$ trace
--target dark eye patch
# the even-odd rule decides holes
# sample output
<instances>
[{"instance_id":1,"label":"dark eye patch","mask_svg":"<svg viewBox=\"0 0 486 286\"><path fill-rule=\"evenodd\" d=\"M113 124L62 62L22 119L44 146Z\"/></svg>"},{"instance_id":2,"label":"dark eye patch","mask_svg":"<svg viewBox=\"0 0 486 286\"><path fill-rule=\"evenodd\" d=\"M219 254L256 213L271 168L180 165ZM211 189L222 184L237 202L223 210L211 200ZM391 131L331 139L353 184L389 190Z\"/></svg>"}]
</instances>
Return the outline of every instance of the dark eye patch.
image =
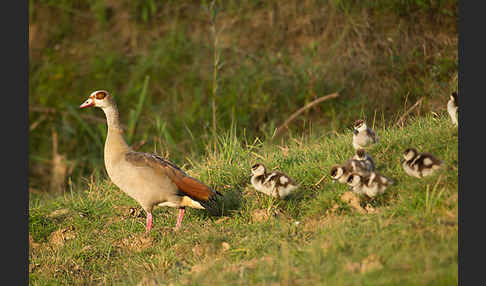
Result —
<instances>
[{"instance_id":1,"label":"dark eye patch","mask_svg":"<svg viewBox=\"0 0 486 286\"><path fill-rule=\"evenodd\" d=\"M331 170L331 176L335 176L337 173L337 167L333 167Z\"/></svg>"},{"instance_id":2,"label":"dark eye patch","mask_svg":"<svg viewBox=\"0 0 486 286\"><path fill-rule=\"evenodd\" d=\"M350 175L347 180L348 183L351 183L353 181L354 175Z\"/></svg>"},{"instance_id":3,"label":"dark eye patch","mask_svg":"<svg viewBox=\"0 0 486 286\"><path fill-rule=\"evenodd\" d=\"M104 99L106 96L106 92L100 91L101 92L97 92L95 95L95 98L99 100Z\"/></svg>"}]
</instances>

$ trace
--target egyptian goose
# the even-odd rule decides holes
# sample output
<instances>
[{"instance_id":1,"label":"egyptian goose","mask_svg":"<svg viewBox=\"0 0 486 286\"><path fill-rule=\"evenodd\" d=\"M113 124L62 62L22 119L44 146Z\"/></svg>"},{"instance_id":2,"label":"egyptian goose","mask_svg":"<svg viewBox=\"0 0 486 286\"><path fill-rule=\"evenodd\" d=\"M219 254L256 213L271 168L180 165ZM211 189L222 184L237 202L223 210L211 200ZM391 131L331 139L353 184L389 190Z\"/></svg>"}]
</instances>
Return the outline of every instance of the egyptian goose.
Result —
<instances>
[{"instance_id":1,"label":"egyptian goose","mask_svg":"<svg viewBox=\"0 0 486 286\"><path fill-rule=\"evenodd\" d=\"M355 155L351 158L362 162L363 162L364 165L366 169L370 172L374 171L375 169L375 165L374 161L370 155L366 153L364 149L357 149Z\"/></svg>"},{"instance_id":2,"label":"egyptian goose","mask_svg":"<svg viewBox=\"0 0 486 286\"><path fill-rule=\"evenodd\" d=\"M152 229L152 210L157 206L177 207L179 211L175 230L180 228L186 207L201 209L211 208L216 201L216 195L222 195L196 179L189 176L173 163L154 154L138 152L133 151L124 140L117 107L113 96L104 90L93 91L87 100L79 108L96 107L102 108L106 116L108 128L104 150L104 160L107 173L114 184L140 204L147 214L146 223L146 233Z\"/></svg>"},{"instance_id":3,"label":"egyptian goose","mask_svg":"<svg viewBox=\"0 0 486 286\"><path fill-rule=\"evenodd\" d=\"M345 167L347 166L341 165L336 165L332 166L330 171L331 179L340 183L346 183L347 180L351 172L350 170Z\"/></svg>"},{"instance_id":4,"label":"egyptian goose","mask_svg":"<svg viewBox=\"0 0 486 286\"><path fill-rule=\"evenodd\" d=\"M441 160L440 160L431 154L427 153L420 153L414 148L407 148L403 154L404 160L402 164L403 169L408 175L420 178L431 175L437 170L441 168L442 164Z\"/></svg>"},{"instance_id":5,"label":"egyptian goose","mask_svg":"<svg viewBox=\"0 0 486 286\"><path fill-rule=\"evenodd\" d=\"M447 104L447 110L451 118L453 124L457 126L458 124L458 96L457 92L453 92L450 96L450 98Z\"/></svg>"},{"instance_id":6,"label":"egyptian goose","mask_svg":"<svg viewBox=\"0 0 486 286\"><path fill-rule=\"evenodd\" d=\"M348 178L347 184L351 186L353 191L357 194L364 194L371 198L372 198L379 194L383 194L385 190L389 185L394 183L393 180L387 178L375 172L371 172L370 176L362 176L356 173L352 173Z\"/></svg>"},{"instance_id":7,"label":"egyptian goose","mask_svg":"<svg viewBox=\"0 0 486 286\"><path fill-rule=\"evenodd\" d=\"M287 175L279 171L272 171L271 173L267 173L264 164L254 164L251 169L252 174L251 181L253 187L258 191L270 196L283 199L299 187L294 181L294 180Z\"/></svg>"},{"instance_id":8,"label":"egyptian goose","mask_svg":"<svg viewBox=\"0 0 486 286\"><path fill-rule=\"evenodd\" d=\"M366 180L369 180L369 177L364 177L357 175L359 174L351 173L353 174L349 174L349 175L346 182L351 188L354 193L360 195L365 193L364 186Z\"/></svg>"},{"instance_id":9,"label":"egyptian goose","mask_svg":"<svg viewBox=\"0 0 486 286\"><path fill-rule=\"evenodd\" d=\"M352 142L353 146L356 150L365 148L377 142L378 141L378 137L376 135L375 131L368 127L367 126L365 121L361 119L355 121L353 128L353 140Z\"/></svg>"},{"instance_id":10,"label":"egyptian goose","mask_svg":"<svg viewBox=\"0 0 486 286\"><path fill-rule=\"evenodd\" d=\"M357 173L361 175L365 176L369 175L370 171L368 166L362 161L354 159L351 159L340 165L333 165L330 171L331 179L340 183L346 183L349 177L353 173Z\"/></svg>"}]
</instances>

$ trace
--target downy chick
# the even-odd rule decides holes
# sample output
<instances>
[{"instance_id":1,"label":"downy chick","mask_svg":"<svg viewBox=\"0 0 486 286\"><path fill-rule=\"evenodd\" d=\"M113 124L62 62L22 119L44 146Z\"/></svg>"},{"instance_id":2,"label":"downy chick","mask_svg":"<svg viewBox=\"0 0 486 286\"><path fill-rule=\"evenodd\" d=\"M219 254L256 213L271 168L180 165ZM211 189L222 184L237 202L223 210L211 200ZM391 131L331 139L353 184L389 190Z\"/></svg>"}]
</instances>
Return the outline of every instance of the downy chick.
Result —
<instances>
[{"instance_id":1,"label":"downy chick","mask_svg":"<svg viewBox=\"0 0 486 286\"><path fill-rule=\"evenodd\" d=\"M364 194L371 198L372 198L379 194L383 194L385 190L389 185L394 183L393 180L387 178L377 173L373 172L368 176L361 176L358 174L354 173L350 175L347 182L352 188L353 192L360 195Z\"/></svg>"},{"instance_id":2,"label":"downy chick","mask_svg":"<svg viewBox=\"0 0 486 286\"><path fill-rule=\"evenodd\" d=\"M347 180L350 174L351 174L350 169L348 169L343 165L334 165L331 169L330 171L331 179L340 183L346 183Z\"/></svg>"},{"instance_id":3,"label":"downy chick","mask_svg":"<svg viewBox=\"0 0 486 286\"><path fill-rule=\"evenodd\" d=\"M363 162L366 168L369 172L373 172L375 169L375 165L374 161L370 155L366 153L364 149L358 149L352 159L354 159Z\"/></svg>"},{"instance_id":4,"label":"downy chick","mask_svg":"<svg viewBox=\"0 0 486 286\"><path fill-rule=\"evenodd\" d=\"M267 173L264 164L256 164L251 168L252 174L251 181L252 185L256 190L261 192L267 195L272 196L276 198L284 198L294 191L299 186L289 176L279 171L272 171L271 173Z\"/></svg>"},{"instance_id":5,"label":"downy chick","mask_svg":"<svg viewBox=\"0 0 486 286\"><path fill-rule=\"evenodd\" d=\"M458 124L458 96L457 92L453 92L450 96L450 98L447 104L447 110L451 118L453 124L457 126Z\"/></svg>"},{"instance_id":6,"label":"downy chick","mask_svg":"<svg viewBox=\"0 0 486 286\"><path fill-rule=\"evenodd\" d=\"M394 183L393 180L387 178L377 173L373 172L372 172L365 184L364 190L366 195L371 198L374 197L379 194L383 194L385 190L389 185Z\"/></svg>"},{"instance_id":7,"label":"downy chick","mask_svg":"<svg viewBox=\"0 0 486 286\"><path fill-rule=\"evenodd\" d=\"M332 179L339 182L340 183L346 183L351 173L357 173L364 176L369 175L369 171L364 162L357 160L353 159L351 159L340 165L335 165L331 168L330 172L331 178Z\"/></svg>"},{"instance_id":8,"label":"downy chick","mask_svg":"<svg viewBox=\"0 0 486 286\"><path fill-rule=\"evenodd\" d=\"M408 175L420 178L431 175L437 170L441 168L442 164L441 160L440 160L431 154L427 153L420 153L414 148L408 148L403 152L404 161L402 164L403 169Z\"/></svg>"},{"instance_id":9,"label":"downy chick","mask_svg":"<svg viewBox=\"0 0 486 286\"><path fill-rule=\"evenodd\" d=\"M353 134L353 140L352 142L353 146L356 150L365 148L371 145L371 144L375 144L378 140L378 138L376 135L375 131L368 127L367 126L364 120L360 119L355 121L354 125Z\"/></svg>"},{"instance_id":10,"label":"downy chick","mask_svg":"<svg viewBox=\"0 0 486 286\"><path fill-rule=\"evenodd\" d=\"M364 187L367 180L369 180L369 177L363 176L361 176L355 173L353 173L348 176L346 183L350 186L351 186L351 189L355 194L360 195L365 194L365 187Z\"/></svg>"}]
</instances>

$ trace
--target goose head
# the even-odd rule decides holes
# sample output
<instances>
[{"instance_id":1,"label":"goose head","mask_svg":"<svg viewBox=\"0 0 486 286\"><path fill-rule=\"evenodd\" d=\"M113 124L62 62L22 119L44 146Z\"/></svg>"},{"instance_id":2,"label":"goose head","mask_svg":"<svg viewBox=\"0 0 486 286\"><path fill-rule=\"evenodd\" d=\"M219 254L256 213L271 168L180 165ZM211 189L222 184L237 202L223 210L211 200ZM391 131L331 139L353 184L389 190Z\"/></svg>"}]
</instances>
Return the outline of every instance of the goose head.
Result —
<instances>
[{"instance_id":1,"label":"goose head","mask_svg":"<svg viewBox=\"0 0 486 286\"><path fill-rule=\"evenodd\" d=\"M418 155L418 151L414 148L407 148L403 153L403 158L407 161L409 161L416 157Z\"/></svg>"},{"instance_id":2,"label":"goose head","mask_svg":"<svg viewBox=\"0 0 486 286\"><path fill-rule=\"evenodd\" d=\"M265 166L262 164L258 163L258 164L253 165L251 169L252 174L256 176L264 175L266 171Z\"/></svg>"},{"instance_id":3,"label":"goose head","mask_svg":"<svg viewBox=\"0 0 486 286\"><path fill-rule=\"evenodd\" d=\"M89 96L88 99L80 105L80 108L94 107L98 107L102 109L103 109L112 105L113 103L113 99L109 92L104 90L93 91Z\"/></svg>"},{"instance_id":4,"label":"goose head","mask_svg":"<svg viewBox=\"0 0 486 286\"><path fill-rule=\"evenodd\" d=\"M357 130L359 132L363 131L367 129L367 126L364 120L362 119L360 119L355 121L353 126L354 130Z\"/></svg>"},{"instance_id":5,"label":"goose head","mask_svg":"<svg viewBox=\"0 0 486 286\"><path fill-rule=\"evenodd\" d=\"M347 184L353 187L358 186L361 182L361 177L357 174L354 173L350 175L347 180Z\"/></svg>"}]
</instances>

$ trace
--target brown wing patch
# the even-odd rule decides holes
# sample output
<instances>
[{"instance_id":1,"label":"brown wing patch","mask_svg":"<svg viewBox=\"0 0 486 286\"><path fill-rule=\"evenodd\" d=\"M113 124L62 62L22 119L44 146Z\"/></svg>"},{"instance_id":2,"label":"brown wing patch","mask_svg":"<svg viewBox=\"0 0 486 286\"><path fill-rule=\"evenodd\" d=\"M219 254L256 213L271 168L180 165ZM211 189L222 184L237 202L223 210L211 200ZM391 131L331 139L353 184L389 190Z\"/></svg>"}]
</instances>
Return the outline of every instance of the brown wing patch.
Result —
<instances>
[{"instance_id":1,"label":"brown wing patch","mask_svg":"<svg viewBox=\"0 0 486 286\"><path fill-rule=\"evenodd\" d=\"M216 192L196 179L189 176L181 169L173 163L154 154L138 152L132 152L127 152L125 156L126 160L137 166L143 166L150 167L159 172L169 177L182 193L196 200L209 201Z\"/></svg>"}]
</instances>

